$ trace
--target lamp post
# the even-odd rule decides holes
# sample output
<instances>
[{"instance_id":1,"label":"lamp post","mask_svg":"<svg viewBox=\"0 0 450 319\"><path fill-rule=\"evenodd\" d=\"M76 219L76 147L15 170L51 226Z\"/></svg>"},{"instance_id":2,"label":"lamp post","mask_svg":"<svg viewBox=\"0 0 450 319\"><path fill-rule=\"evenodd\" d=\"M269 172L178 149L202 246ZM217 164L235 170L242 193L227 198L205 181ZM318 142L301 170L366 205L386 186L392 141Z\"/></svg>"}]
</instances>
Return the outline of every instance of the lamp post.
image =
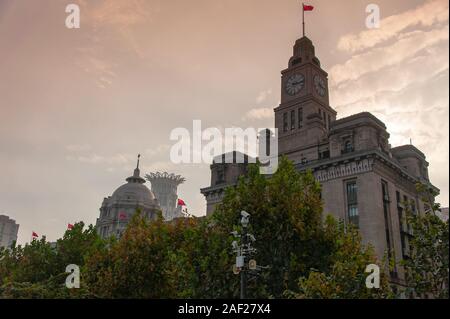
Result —
<instances>
[{"instance_id":1,"label":"lamp post","mask_svg":"<svg viewBox=\"0 0 450 319\"><path fill-rule=\"evenodd\" d=\"M240 274L240 299L244 299L247 298L247 282L257 278L262 270L270 268L270 266L258 266L256 260L252 259L248 260L251 255L256 253L256 249L251 246L256 240L255 236L248 232L250 214L244 211L241 211L241 218L240 222L242 227L240 233L233 231L230 233L237 239L232 242L233 251L236 252L236 263L233 267L233 271L236 275Z\"/></svg>"},{"instance_id":2,"label":"lamp post","mask_svg":"<svg viewBox=\"0 0 450 319\"><path fill-rule=\"evenodd\" d=\"M247 256L255 250L250 247L250 243L248 241L248 236L254 237L253 235L249 235L247 231L249 223L250 214L244 211L241 211L241 218L240 222L242 227L242 230L240 234L234 230L231 234L236 238L240 238L240 245L237 241L233 241L232 245L233 249L237 254L236 258L235 271L236 274L240 273L240 298L245 300L247 293L247 278L248 262L246 259Z\"/></svg>"},{"instance_id":3,"label":"lamp post","mask_svg":"<svg viewBox=\"0 0 450 319\"><path fill-rule=\"evenodd\" d=\"M246 254L245 250L247 245L247 227L249 222L248 217L246 218L242 217L241 222L241 224L243 228L241 240L242 244L243 251L242 252L243 257L244 265L241 272L241 284L240 295L240 299L244 299L246 298L247 284L247 269L246 265L247 263L245 259L246 259Z\"/></svg>"}]
</instances>

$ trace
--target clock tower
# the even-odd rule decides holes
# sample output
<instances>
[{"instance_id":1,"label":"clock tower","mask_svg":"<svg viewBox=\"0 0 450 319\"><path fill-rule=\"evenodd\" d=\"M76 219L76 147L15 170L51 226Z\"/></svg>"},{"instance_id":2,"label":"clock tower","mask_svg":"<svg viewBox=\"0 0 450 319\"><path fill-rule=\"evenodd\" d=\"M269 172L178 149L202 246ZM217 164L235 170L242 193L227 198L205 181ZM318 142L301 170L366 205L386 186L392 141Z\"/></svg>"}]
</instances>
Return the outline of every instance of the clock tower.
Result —
<instances>
[{"instance_id":1,"label":"clock tower","mask_svg":"<svg viewBox=\"0 0 450 319\"><path fill-rule=\"evenodd\" d=\"M275 126L278 130L279 138L279 152L286 155L296 163L304 163L329 156L328 141L328 134L331 122L336 119L336 111L329 106L328 75L321 67L319 59L315 55L315 49L311 40L304 36L296 41L292 56L289 61L288 68L281 72L281 103L275 110Z\"/></svg>"}]
</instances>

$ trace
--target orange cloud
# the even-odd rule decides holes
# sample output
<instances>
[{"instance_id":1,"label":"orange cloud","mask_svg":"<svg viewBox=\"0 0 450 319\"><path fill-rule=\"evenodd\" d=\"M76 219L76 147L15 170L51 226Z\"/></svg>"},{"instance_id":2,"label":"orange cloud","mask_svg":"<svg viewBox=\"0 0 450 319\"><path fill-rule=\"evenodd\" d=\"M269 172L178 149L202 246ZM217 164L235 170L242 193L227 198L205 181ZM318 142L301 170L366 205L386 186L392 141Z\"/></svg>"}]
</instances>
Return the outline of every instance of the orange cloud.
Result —
<instances>
[{"instance_id":1,"label":"orange cloud","mask_svg":"<svg viewBox=\"0 0 450 319\"><path fill-rule=\"evenodd\" d=\"M363 31L357 34L349 34L342 37L341 38L338 43L338 49L352 53L353 53L374 47L382 42L390 40L409 27L416 26L420 26L427 27L447 21L449 17L449 4L448 0L431 0L416 8L396 15L393 15L381 20L381 27L378 29L372 29Z\"/></svg>"}]
</instances>

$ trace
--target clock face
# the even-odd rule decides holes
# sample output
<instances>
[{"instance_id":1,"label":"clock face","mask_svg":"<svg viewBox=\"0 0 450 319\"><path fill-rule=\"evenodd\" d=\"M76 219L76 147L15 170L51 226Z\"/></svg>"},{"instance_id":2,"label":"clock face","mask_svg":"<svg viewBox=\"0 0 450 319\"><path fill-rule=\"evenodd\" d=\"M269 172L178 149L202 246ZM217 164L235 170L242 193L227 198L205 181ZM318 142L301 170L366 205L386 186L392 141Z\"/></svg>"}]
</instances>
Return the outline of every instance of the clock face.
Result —
<instances>
[{"instance_id":1,"label":"clock face","mask_svg":"<svg viewBox=\"0 0 450 319\"><path fill-rule=\"evenodd\" d=\"M326 90L326 84L324 79L318 75L315 75L314 78L314 86L317 93L321 96L325 96Z\"/></svg>"},{"instance_id":2,"label":"clock face","mask_svg":"<svg viewBox=\"0 0 450 319\"><path fill-rule=\"evenodd\" d=\"M305 78L303 74L299 73L293 75L287 80L285 88L287 94L291 95L291 96L295 95L301 91L304 86L305 82Z\"/></svg>"}]
</instances>

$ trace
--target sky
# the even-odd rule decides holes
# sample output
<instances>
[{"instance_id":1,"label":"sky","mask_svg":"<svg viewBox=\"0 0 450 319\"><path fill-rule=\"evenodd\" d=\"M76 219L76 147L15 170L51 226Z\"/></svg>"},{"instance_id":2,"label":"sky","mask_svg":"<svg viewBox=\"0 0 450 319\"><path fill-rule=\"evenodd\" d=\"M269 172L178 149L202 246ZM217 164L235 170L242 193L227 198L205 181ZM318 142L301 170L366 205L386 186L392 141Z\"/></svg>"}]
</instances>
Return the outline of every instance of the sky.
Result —
<instances>
[{"instance_id":1,"label":"sky","mask_svg":"<svg viewBox=\"0 0 450 319\"><path fill-rule=\"evenodd\" d=\"M280 104L280 71L286 68L295 40L301 36L301 7L298 0L11 0L0 0L0 214L8 215L20 224L18 243L29 242L32 230L52 241L62 236L68 224L80 221L95 224L103 198L108 196L132 174L138 153L142 154L141 172L167 171L183 175L187 181L178 188L178 194L188 205L191 213L199 216L205 214L206 202L199 189L210 184L209 164L173 164L169 157L171 147L170 132L179 127L192 131L193 120L202 120L202 128L251 127L274 127L273 108ZM315 10L306 14L306 33L314 44L323 68L329 73L330 105L336 109L339 118L363 111L371 112L387 125L392 147L412 142L427 155L431 182L442 190L438 200L444 207L449 205L449 88L449 24L447 0L379 0L380 29L366 28L366 6L375 1L353 0L332 1L310 0ZM81 17L80 29L66 29L66 5L79 4Z\"/></svg>"}]
</instances>

